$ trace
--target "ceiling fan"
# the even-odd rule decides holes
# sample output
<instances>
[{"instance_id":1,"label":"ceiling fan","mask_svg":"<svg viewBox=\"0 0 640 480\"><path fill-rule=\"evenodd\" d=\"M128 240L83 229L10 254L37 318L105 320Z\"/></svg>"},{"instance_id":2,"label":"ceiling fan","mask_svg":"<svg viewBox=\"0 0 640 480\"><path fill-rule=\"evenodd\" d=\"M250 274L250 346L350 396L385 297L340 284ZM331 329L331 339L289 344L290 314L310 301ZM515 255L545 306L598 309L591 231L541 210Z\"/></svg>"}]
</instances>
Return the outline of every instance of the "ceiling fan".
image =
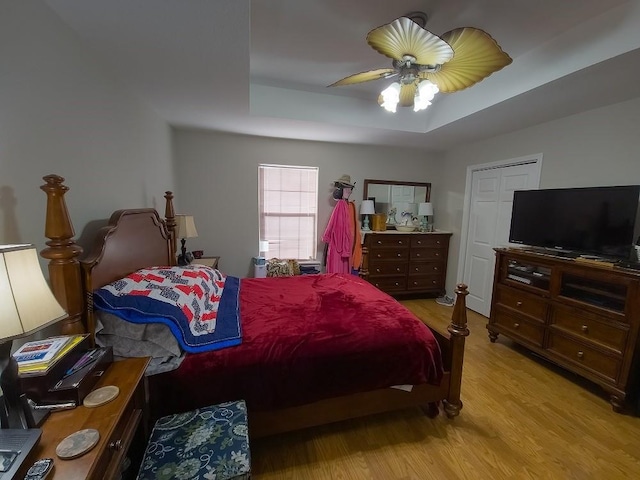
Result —
<instances>
[{"instance_id":1,"label":"ceiling fan","mask_svg":"<svg viewBox=\"0 0 640 480\"><path fill-rule=\"evenodd\" d=\"M479 29L471 27L458 28L438 36L424 29L428 16L422 12L412 12L389 23L371 30L366 37L368 44L378 52L392 59L392 68L384 68L358 73L344 78L328 86L351 85L380 79L397 78L395 82L381 93L377 102L389 111L395 112L397 104L414 107L414 112L427 108L436 92L452 93L470 87L495 72L510 64L512 60L489 34Z\"/></svg>"}]
</instances>

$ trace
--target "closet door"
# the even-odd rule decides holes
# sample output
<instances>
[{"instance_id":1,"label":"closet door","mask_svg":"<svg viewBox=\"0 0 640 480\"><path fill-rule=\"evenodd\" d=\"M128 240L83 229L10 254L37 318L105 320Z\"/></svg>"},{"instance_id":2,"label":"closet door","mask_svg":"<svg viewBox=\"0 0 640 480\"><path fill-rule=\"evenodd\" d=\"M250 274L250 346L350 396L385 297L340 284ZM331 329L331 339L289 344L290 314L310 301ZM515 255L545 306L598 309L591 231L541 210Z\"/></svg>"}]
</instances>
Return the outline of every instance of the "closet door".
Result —
<instances>
[{"instance_id":1,"label":"closet door","mask_svg":"<svg viewBox=\"0 0 640 480\"><path fill-rule=\"evenodd\" d=\"M463 281L469 288L467 307L489 318L490 313L495 259L494 248L508 244L514 190L537 189L539 184L539 166L535 163L529 163L476 170L472 173L469 223L465 257Z\"/></svg>"}]
</instances>

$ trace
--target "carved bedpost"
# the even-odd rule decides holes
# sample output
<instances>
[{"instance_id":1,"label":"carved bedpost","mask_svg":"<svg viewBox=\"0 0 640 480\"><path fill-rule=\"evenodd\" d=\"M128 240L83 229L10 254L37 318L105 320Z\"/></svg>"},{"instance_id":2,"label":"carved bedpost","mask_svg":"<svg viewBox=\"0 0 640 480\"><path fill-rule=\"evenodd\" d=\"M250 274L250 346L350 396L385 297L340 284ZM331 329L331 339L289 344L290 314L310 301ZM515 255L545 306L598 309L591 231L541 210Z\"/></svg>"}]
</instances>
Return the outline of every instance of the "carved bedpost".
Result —
<instances>
[{"instance_id":1,"label":"carved bedpost","mask_svg":"<svg viewBox=\"0 0 640 480\"><path fill-rule=\"evenodd\" d=\"M61 305L68 313L68 318L61 321L62 333L66 334L85 333L85 328L82 322L83 308L83 293L80 264L78 258L83 250L72 238L75 233L68 212L64 197L69 188L62 184L64 178L51 174L42 178L47 183L40 187L47 195L45 235L50 240L45 243L49 246L39 253L50 262L48 266L51 287L54 294Z\"/></svg>"},{"instance_id":2,"label":"carved bedpost","mask_svg":"<svg viewBox=\"0 0 640 480\"><path fill-rule=\"evenodd\" d=\"M462 371L464 357L465 337L469 335L469 331L467 327L466 302L465 298L468 293L466 284L458 284L456 288L456 298L451 323L448 327L448 331L451 335L451 355L452 359L450 385L448 397L443 402L446 415L450 418L457 416L462 408L462 402L460 398L461 389Z\"/></svg>"},{"instance_id":3,"label":"carved bedpost","mask_svg":"<svg viewBox=\"0 0 640 480\"><path fill-rule=\"evenodd\" d=\"M171 241L172 262L173 266L177 264L177 259L176 255L177 247L177 234L176 229L177 223L175 219L175 213L173 203L173 199L174 197L172 191L166 191L164 197L166 201L165 210L165 224L169 232Z\"/></svg>"}]
</instances>

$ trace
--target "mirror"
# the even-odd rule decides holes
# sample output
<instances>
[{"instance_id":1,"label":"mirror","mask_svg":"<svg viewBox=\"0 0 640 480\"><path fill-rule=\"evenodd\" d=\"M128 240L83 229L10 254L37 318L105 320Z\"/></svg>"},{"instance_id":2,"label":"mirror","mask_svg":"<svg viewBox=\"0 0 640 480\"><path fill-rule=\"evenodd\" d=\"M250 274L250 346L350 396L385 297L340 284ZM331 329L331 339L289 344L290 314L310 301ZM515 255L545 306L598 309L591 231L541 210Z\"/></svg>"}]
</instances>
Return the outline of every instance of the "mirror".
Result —
<instances>
[{"instance_id":1,"label":"mirror","mask_svg":"<svg viewBox=\"0 0 640 480\"><path fill-rule=\"evenodd\" d=\"M417 216L418 203L427 202L430 200L431 183L378 180L364 179L363 200L369 199L374 200L375 212L387 214L387 225L393 225L403 223L402 213L411 212L413 216Z\"/></svg>"}]
</instances>

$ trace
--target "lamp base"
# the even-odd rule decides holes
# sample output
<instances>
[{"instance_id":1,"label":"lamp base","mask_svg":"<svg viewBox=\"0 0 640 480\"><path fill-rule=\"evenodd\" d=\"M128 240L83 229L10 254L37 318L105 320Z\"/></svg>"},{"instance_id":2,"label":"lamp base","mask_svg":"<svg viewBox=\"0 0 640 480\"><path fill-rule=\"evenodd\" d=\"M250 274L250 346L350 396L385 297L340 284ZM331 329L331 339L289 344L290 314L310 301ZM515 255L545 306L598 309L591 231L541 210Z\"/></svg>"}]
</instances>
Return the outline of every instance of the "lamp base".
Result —
<instances>
[{"instance_id":1,"label":"lamp base","mask_svg":"<svg viewBox=\"0 0 640 480\"><path fill-rule=\"evenodd\" d=\"M48 411L38 411L31 408L26 397L21 391L17 363L11 353L11 348L12 342L8 341L0 345L0 384L3 394L0 398L0 426L4 429L21 429L34 428L42 424L50 412Z\"/></svg>"}]
</instances>

